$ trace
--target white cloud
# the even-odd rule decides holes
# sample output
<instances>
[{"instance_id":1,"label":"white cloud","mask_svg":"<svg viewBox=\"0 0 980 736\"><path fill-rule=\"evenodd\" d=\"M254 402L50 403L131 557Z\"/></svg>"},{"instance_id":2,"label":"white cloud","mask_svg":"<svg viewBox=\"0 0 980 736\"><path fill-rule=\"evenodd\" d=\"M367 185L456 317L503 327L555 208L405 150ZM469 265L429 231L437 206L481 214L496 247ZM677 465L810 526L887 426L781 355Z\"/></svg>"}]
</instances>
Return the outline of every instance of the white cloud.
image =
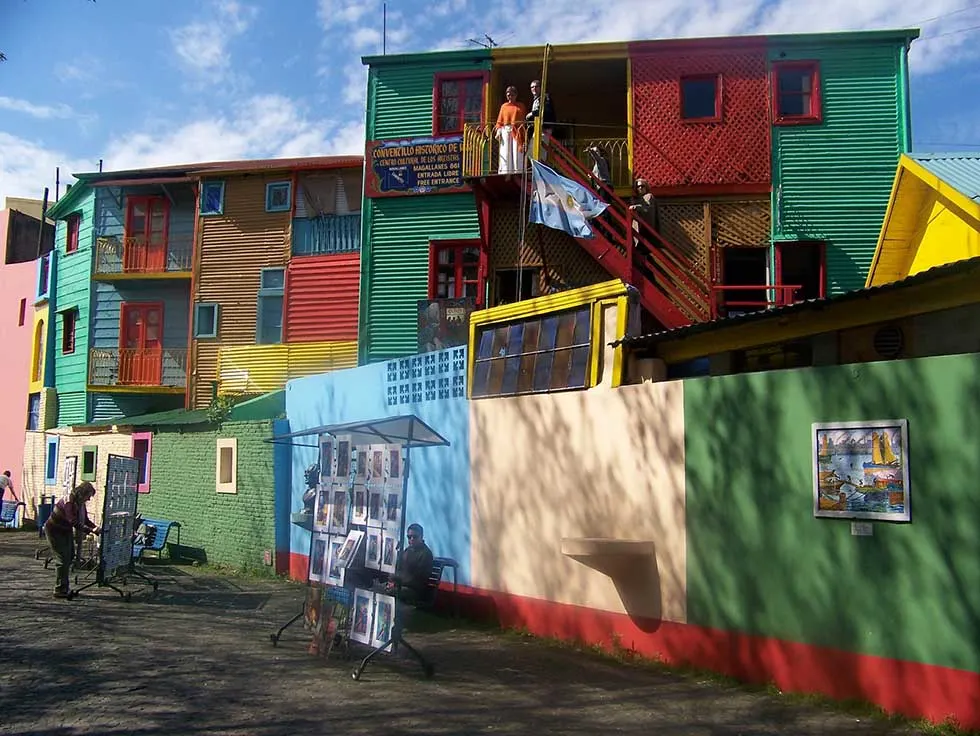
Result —
<instances>
[{"instance_id":1,"label":"white cloud","mask_svg":"<svg viewBox=\"0 0 980 736\"><path fill-rule=\"evenodd\" d=\"M247 31L258 10L233 0L222 0L216 4L214 12L206 19L193 22L170 31L171 42L179 64L191 74L212 82L223 78L231 67L231 57L228 47L232 40Z\"/></svg>"},{"instance_id":2,"label":"white cloud","mask_svg":"<svg viewBox=\"0 0 980 736\"><path fill-rule=\"evenodd\" d=\"M49 201L53 201L55 192L56 167L60 167L61 190L63 194L65 185L72 182L71 173L95 169L98 163L69 157L60 151L49 149L40 143L0 132L0 207L7 196L41 198L45 186L49 187Z\"/></svg>"},{"instance_id":3,"label":"white cloud","mask_svg":"<svg viewBox=\"0 0 980 736\"><path fill-rule=\"evenodd\" d=\"M64 104L50 105L38 105L28 101L4 96L0 96L0 109L2 109L24 114L40 119L68 118L72 117L74 113L70 107Z\"/></svg>"},{"instance_id":4,"label":"white cloud","mask_svg":"<svg viewBox=\"0 0 980 736\"><path fill-rule=\"evenodd\" d=\"M368 47L376 47L380 51L382 36L381 32L376 29L368 27L360 27L354 31L351 37L351 43L354 48L360 50L368 49L372 53L374 49Z\"/></svg>"}]
</instances>

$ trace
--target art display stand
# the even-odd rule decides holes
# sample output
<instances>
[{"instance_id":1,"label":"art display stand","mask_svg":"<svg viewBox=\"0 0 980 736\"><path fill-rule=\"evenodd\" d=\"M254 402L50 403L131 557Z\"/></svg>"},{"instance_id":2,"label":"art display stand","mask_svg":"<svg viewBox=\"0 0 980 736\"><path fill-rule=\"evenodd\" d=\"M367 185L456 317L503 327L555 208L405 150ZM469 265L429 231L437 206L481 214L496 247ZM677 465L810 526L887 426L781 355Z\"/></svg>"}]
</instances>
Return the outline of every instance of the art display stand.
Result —
<instances>
[{"instance_id":1,"label":"art display stand","mask_svg":"<svg viewBox=\"0 0 980 736\"><path fill-rule=\"evenodd\" d=\"M139 473L139 461L135 458L116 455L109 455L107 476L103 504L101 540L98 565L95 571L95 580L69 593L70 598L77 597L82 591L94 586L107 587L115 591L127 602L131 599L131 593L120 588L115 583L125 586L128 575L140 577L157 588L157 583L134 569L132 561L133 538L138 496L137 485Z\"/></svg>"}]
</instances>

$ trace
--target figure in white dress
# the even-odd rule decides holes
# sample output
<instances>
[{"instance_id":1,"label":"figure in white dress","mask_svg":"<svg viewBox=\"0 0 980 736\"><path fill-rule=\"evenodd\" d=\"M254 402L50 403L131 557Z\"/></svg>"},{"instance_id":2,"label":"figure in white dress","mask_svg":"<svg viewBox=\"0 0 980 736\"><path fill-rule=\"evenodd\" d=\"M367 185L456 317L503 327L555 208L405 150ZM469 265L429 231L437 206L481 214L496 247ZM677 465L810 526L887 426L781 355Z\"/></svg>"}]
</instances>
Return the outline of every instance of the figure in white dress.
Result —
<instances>
[{"instance_id":1,"label":"figure in white dress","mask_svg":"<svg viewBox=\"0 0 980 736\"><path fill-rule=\"evenodd\" d=\"M527 113L526 107L517 99L518 93L517 88L513 86L508 86L505 92L506 100L501 106L495 128L495 136L498 142L498 173L503 174L515 173L523 169L526 134L525 117Z\"/></svg>"}]
</instances>

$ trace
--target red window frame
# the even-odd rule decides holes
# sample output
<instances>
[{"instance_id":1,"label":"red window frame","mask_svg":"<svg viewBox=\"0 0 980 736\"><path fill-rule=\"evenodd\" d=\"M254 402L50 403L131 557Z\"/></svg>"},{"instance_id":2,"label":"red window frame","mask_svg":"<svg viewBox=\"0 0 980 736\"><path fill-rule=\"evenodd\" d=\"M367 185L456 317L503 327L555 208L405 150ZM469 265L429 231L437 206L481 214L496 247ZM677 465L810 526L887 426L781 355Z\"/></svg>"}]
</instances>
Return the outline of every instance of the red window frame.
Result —
<instances>
[{"instance_id":1,"label":"red window frame","mask_svg":"<svg viewBox=\"0 0 980 736\"><path fill-rule=\"evenodd\" d=\"M700 74L684 75L680 77L678 86L679 114L681 121L685 123L715 123L722 122L723 116L723 81L721 72L712 74ZM689 81L705 81L712 80L715 84L715 95L714 116L684 118L684 82Z\"/></svg>"},{"instance_id":2,"label":"red window frame","mask_svg":"<svg viewBox=\"0 0 980 736\"><path fill-rule=\"evenodd\" d=\"M71 214L66 219L67 226L66 239L66 254L77 252L79 246L80 214Z\"/></svg>"},{"instance_id":3,"label":"red window frame","mask_svg":"<svg viewBox=\"0 0 980 736\"><path fill-rule=\"evenodd\" d=\"M476 282L477 286L476 307L483 308L485 299L488 269L488 259L487 252L479 238L468 240L430 240L429 260L428 299L437 299L439 266L438 257L439 253L444 250L461 250L465 248L475 248L479 249L478 277ZM462 277L462 258L454 262L455 274L456 294L448 298L462 298L462 287L464 283L475 283L471 280L466 282Z\"/></svg>"},{"instance_id":4,"label":"red window frame","mask_svg":"<svg viewBox=\"0 0 980 736\"><path fill-rule=\"evenodd\" d=\"M62 354L73 354L75 351L77 318L78 314L76 310L71 309L62 312Z\"/></svg>"},{"instance_id":5,"label":"red window frame","mask_svg":"<svg viewBox=\"0 0 980 736\"><path fill-rule=\"evenodd\" d=\"M822 122L822 107L820 65L818 61L813 60L773 61L770 72L772 115L773 125L792 125L815 124ZM783 115L779 113L780 103L779 78L782 71L799 71L808 72L811 80L810 107L809 113L800 115Z\"/></svg>"},{"instance_id":6,"label":"red window frame","mask_svg":"<svg viewBox=\"0 0 980 736\"><path fill-rule=\"evenodd\" d=\"M783 249L795 247L802 245L814 246L818 249L819 257L818 286L818 293L817 298L826 298L826 242L820 241L783 241L774 243L775 256L774 260L776 281L777 285L787 285L783 277ZM776 296L784 305L793 303L792 295L787 293L787 289L780 289Z\"/></svg>"},{"instance_id":7,"label":"red window frame","mask_svg":"<svg viewBox=\"0 0 980 736\"><path fill-rule=\"evenodd\" d=\"M433 99L433 135L451 135L463 133L465 123L464 112L464 107L460 106L457 115L458 129L450 130L442 130L440 126L440 112L442 97L442 82L456 82L460 84L469 80L479 80L481 84L481 94L480 117L479 123L483 124L486 118L486 88L489 76L487 72L455 72L451 73L438 73L434 74Z\"/></svg>"}]
</instances>

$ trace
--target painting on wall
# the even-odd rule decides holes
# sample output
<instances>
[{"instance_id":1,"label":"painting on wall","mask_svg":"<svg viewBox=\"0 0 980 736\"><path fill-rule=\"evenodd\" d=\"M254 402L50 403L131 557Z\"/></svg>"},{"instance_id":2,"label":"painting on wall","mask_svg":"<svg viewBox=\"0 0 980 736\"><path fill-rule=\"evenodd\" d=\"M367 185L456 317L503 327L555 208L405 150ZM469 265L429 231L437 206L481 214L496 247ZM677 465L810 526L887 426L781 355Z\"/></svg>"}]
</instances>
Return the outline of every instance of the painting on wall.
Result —
<instances>
[{"instance_id":1,"label":"painting on wall","mask_svg":"<svg viewBox=\"0 0 980 736\"><path fill-rule=\"evenodd\" d=\"M370 527L367 530L365 556L365 560L364 567L373 569L380 569L382 542L382 533L380 528Z\"/></svg>"},{"instance_id":2,"label":"painting on wall","mask_svg":"<svg viewBox=\"0 0 980 736\"><path fill-rule=\"evenodd\" d=\"M357 588L354 595L353 610L353 620L350 633L350 639L365 644L370 646L373 630L373 623L374 595L372 591Z\"/></svg>"},{"instance_id":3,"label":"painting on wall","mask_svg":"<svg viewBox=\"0 0 980 736\"><path fill-rule=\"evenodd\" d=\"M393 646L390 641L394 624L395 610L395 600L393 596L375 593L375 607L373 633L371 647L379 647L384 644L389 644L382 651L391 653Z\"/></svg>"},{"instance_id":4,"label":"painting on wall","mask_svg":"<svg viewBox=\"0 0 980 736\"><path fill-rule=\"evenodd\" d=\"M813 423L812 427L814 502L814 516L819 517L861 519L896 522L911 522L908 452L908 423L906 419L859 422Z\"/></svg>"}]
</instances>

